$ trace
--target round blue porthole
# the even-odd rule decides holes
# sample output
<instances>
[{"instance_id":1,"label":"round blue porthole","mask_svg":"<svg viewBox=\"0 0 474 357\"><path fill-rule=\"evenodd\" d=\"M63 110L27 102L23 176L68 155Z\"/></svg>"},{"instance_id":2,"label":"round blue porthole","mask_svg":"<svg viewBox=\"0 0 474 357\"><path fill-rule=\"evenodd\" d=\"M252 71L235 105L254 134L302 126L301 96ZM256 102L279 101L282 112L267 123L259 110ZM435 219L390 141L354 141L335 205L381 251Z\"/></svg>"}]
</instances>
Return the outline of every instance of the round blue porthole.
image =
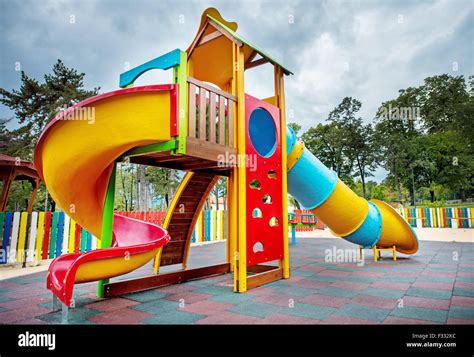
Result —
<instances>
[{"instance_id":1,"label":"round blue porthole","mask_svg":"<svg viewBox=\"0 0 474 357\"><path fill-rule=\"evenodd\" d=\"M276 128L273 120L269 112L262 108L257 108L252 111L249 121L249 135L253 146L259 155L267 158L271 156L275 150L276 146L277 134Z\"/></svg>"}]
</instances>

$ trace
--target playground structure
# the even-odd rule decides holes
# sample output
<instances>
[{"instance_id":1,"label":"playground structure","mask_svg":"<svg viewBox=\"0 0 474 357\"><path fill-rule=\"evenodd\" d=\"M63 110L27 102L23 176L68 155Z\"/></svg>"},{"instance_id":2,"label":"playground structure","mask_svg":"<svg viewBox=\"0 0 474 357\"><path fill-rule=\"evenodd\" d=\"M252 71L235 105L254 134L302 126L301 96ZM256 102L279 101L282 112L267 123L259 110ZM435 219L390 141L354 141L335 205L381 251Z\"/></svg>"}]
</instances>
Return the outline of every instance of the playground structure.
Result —
<instances>
[{"instance_id":1,"label":"playground structure","mask_svg":"<svg viewBox=\"0 0 474 357\"><path fill-rule=\"evenodd\" d=\"M0 154L0 179L3 183L3 187L0 202L0 212L6 211L6 209L13 182L16 181L25 180L30 182L32 186L32 192L26 208L26 212L31 212L40 183L40 179L36 170L32 163L9 156L8 155Z\"/></svg>"},{"instance_id":2,"label":"playground structure","mask_svg":"<svg viewBox=\"0 0 474 357\"><path fill-rule=\"evenodd\" d=\"M99 280L98 296L109 297L217 274L234 273L234 292L241 292L280 279L290 277L288 246L287 197L288 192L323 221L338 235L365 248L393 248L405 254L416 253L418 246L417 238L405 221L389 206L379 201L368 202L354 193L299 142L292 130L286 127L285 110L284 76L293 73L236 33L237 23L224 20L215 8L204 10L197 34L186 52L177 49L121 74L119 90L90 98L64 111L50 122L40 137L35 153L35 164L52 197L75 221L101 240L100 249L88 252L62 255L51 264L46 285L65 306L70 306L74 284ZM187 172L177 191L168 211L162 228L154 224L114 215L115 163L128 158L131 163L182 170ZM192 234L206 197L220 176L228 176L228 205L229 209L227 253L223 264L192 269L186 268ZM260 100L244 92L244 71L265 64L272 64L274 69L274 96ZM173 84L133 87L134 81L146 71L173 69ZM154 275L139 278L110 282L110 278L125 274L154 259ZM181 264L180 269L170 273L159 273L159 267ZM81 120L84 109L94 113L94 123Z\"/></svg>"},{"instance_id":3,"label":"playground structure","mask_svg":"<svg viewBox=\"0 0 474 357\"><path fill-rule=\"evenodd\" d=\"M3 186L0 201L0 232L3 227L3 213L7 207L12 187L13 181L29 181L32 187L32 191L26 207L26 212L23 212L23 217L27 218L28 214L32 212L33 206L40 183L40 179L34 165L30 162L6 155L0 153L0 179L3 183ZM26 256L25 241L18 241L18 251L16 246L17 242L15 239L10 243L10 235L5 233L2 238L1 249L3 253L0 255L0 264L4 264L8 262L8 247L10 245L16 248L12 251L13 258L16 256L18 260L25 261ZM24 233L26 236L26 222L17 228L20 234ZM10 231L11 223L5 227L5 232ZM16 220L18 221L19 215Z\"/></svg>"},{"instance_id":4,"label":"playground structure","mask_svg":"<svg viewBox=\"0 0 474 357\"><path fill-rule=\"evenodd\" d=\"M296 232L298 227L304 227L312 229L313 228L320 229L324 229L324 223L320 222L316 216L311 213L289 212L288 215L288 225L291 230L291 238L290 242L292 245L296 244Z\"/></svg>"}]
</instances>

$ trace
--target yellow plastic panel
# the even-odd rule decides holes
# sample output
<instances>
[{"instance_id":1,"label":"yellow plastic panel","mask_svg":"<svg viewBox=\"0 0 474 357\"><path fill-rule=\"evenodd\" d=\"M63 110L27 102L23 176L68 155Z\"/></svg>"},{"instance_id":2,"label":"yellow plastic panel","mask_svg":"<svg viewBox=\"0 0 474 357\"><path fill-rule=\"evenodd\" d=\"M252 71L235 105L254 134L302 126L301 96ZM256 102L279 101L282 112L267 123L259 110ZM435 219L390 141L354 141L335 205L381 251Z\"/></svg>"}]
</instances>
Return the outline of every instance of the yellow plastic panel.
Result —
<instances>
[{"instance_id":1,"label":"yellow plastic panel","mask_svg":"<svg viewBox=\"0 0 474 357\"><path fill-rule=\"evenodd\" d=\"M382 219L382 229L381 236L377 244L377 247L384 248L391 247L395 245L397 250L398 251L405 254L413 254L417 252L418 248L418 240L414 232L405 220L388 204L382 201L373 199L375 200L370 200L379 208Z\"/></svg>"},{"instance_id":2,"label":"yellow plastic panel","mask_svg":"<svg viewBox=\"0 0 474 357\"><path fill-rule=\"evenodd\" d=\"M369 207L367 201L355 193L339 179L332 194L318 207L317 207L311 211L324 222L336 235L342 236L346 236L357 230L364 221L367 215Z\"/></svg>"},{"instance_id":3,"label":"yellow plastic panel","mask_svg":"<svg viewBox=\"0 0 474 357\"><path fill-rule=\"evenodd\" d=\"M96 101L83 109L87 109L90 120L80 120L79 114L84 118L84 113L77 112L73 117L58 122L48 130L36 152L40 162L35 161L37 167L47 185L52 198L79 224L100 239L101 235L102 211L110 173L115 159L126 151L133 147L170 140L170 91L148 91L113 96Z\"/></svg>"}]
</instances>

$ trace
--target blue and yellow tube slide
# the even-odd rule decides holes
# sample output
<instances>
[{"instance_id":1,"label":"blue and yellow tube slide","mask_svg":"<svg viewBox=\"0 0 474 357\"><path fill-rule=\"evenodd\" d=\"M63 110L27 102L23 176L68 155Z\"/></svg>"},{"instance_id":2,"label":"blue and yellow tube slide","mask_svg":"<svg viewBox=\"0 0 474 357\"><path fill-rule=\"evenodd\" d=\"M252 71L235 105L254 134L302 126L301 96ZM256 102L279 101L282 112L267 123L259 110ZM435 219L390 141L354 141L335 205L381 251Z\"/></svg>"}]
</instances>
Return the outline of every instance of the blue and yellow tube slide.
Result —
<instances>
[{"instance_id":1,"label":"blue and yellow tube slide","mask_svg":"<svg viewBox=\"0 0 474 357\"><path fill-rule=\"evenodd\" d=\"M288 192L306 209L310 210L330 228L333 233L355 244L368 248L376 246L380 248L389 248L395 245L397 251L406 254L415 254L418 249L418 240L416 234L408 224L391 206L380 200L367 201L355 193L339 179L334 171L328 168L305 147L303 142L297 141L296 136L291 128L287 128L288 182Z\"/></svg>"}]
</instances>

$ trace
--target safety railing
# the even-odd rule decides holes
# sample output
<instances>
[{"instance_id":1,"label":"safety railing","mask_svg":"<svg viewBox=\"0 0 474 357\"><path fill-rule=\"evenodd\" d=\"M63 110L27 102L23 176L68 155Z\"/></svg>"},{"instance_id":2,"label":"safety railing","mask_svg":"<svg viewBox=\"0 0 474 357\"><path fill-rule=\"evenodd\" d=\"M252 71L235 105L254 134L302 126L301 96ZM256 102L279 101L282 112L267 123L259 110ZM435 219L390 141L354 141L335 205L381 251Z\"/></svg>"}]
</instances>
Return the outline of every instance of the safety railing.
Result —
<instances>
[{"instance_id":1,"label":"safety railing","mask_svg":"<svg viewBox=\"0 0 474 357\"><path fill-rule=\"evenodd\" d=\"M188 137L194 138L211 143L234 147L234 105L237 101L237 97L223 91L191 77L187 77L188 85L189 97L188 104Z\"/></svg>"}]
</instances>

